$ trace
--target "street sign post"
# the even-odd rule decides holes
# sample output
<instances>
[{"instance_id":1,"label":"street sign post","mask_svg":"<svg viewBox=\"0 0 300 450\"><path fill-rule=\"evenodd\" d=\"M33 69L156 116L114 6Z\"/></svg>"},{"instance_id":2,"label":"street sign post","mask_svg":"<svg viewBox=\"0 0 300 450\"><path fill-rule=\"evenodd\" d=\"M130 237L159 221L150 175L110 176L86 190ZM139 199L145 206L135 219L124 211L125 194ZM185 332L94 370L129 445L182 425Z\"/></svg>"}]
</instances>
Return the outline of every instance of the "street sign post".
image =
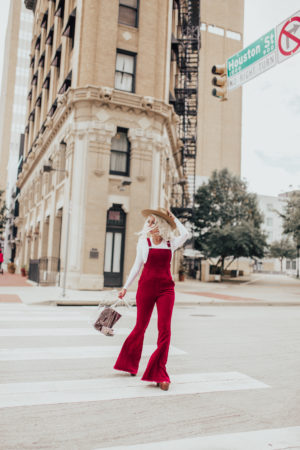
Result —
<instances>
[{"instance_id":1,"label":"street sign post","mask_svg":"<svg viewBox=\"0 0 300 450\"><path fill-rule=\"evenodd\" d=\"M236 89L248 81L273 67L278 63L282 62L296 53L300 52L300 10L261 37L253 43L228 59L226 63L227 67L228 91Z\"/></svg>"}]
</instances>

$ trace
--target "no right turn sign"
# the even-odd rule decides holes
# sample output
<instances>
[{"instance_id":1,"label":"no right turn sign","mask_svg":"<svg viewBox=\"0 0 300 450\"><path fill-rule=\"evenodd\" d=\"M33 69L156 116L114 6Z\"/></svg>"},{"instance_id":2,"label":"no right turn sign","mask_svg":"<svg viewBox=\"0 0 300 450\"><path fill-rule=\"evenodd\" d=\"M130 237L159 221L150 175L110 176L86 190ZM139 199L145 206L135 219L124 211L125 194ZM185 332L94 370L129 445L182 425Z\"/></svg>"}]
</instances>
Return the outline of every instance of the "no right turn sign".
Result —
<instances>
[{"instance_id":1,"label":"no right turn sign","mask_svg":"<svg viewBox=\"0 0 300 450\"><path fill-rule=\"evenodd\" d=\"M300 11L296 12L290 18L284 21L276 27L277 42L278 48L278 61L279 63L284 61L288 58L292 56L296 53L300 51Z\"/></svg>"}]
</instances>

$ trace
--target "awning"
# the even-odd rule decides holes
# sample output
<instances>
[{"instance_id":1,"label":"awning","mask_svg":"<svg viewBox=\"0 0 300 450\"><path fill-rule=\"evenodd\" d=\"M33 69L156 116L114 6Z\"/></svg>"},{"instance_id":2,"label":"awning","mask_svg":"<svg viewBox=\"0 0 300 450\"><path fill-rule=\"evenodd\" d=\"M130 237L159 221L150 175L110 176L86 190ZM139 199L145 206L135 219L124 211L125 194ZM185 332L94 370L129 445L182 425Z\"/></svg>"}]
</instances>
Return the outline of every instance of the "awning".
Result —
<instances>
[{"instance_id":1,"label":"awning","mask_svg":"<svg viewBox=\"0 0 300 450\"><path fill-rule=\"evenodd\" d=\"M38 73L36 72L33 76L31 83L32 86L36 86L37 84L38 77Z\"/></svg>"},{"instance_id":2,"label":"awning","mask_svg":"<svg viewBox=\"0 0 300 450\"><path fill-rule=\"evenodd\" d=\"M53 116L55 111L56 111L57 107L57 98L52 105L48 114L51 118Z\"/></svg>"},{"instance_id":3,"label":"awning","mask_svg":"<svg viewBox=\"0 0 300 450\"><path fill-rule=\"evenodd\" d=\"M35 46L35 50L39 50L40 49L41 35L39 35L36 41Z\"/></svg>"},{"instance_id":4,"label":"awning","mask_svg":"<svg viewBox=\"0 0 300 450\"><path fill-rule=\"evenodd\" d=\"M71 13L69 17L65 28L62 34L62 35L67 37L72 38L74 37L75 26L76 18L76 7Z\"/></svg>"},{"instance_id":5,"label":"awning","mask_svg":"<svg viewBox=\"0 0 300 450\"><path fill-rule=\"evenodd\" d=\"M53 41L53 38L54 28L53 26L50 30L46 39L46 44L48 45L52 45Z\"/></svg>"},{"instance_id":6,"label":"awning","mask_svg":"<svg viewBox=\"0 0 300 450\"><path fill-rule=\"evenodd\" d=\"M41 106L41 96L40 94L36 101L36 106L39 107Z\"/></svg>"},{"instance_id":7,"label":"awning","mask_svg":"<svg viewBox=\"0 0 300 450\"><path fill-rule=\"evenodd\" d=\"M38 63L38 66L43 68L44 67L45 55L45 51L41 56Z\"/></svg>"},{"instance_id":8,"label":"awning","mask_svg":"<svg viewBox=\"0 0 300 450\"><path fill-rule=\"evenodd\" d=\"M51 66L58 67L60 67L61 54L62 46L60 45L56 51L55 55L51 63Z\"/></svg>"},{"instance_id":9,"label":"awning","mask_svg":"<svg viewBox=\"0 0 300 450\"><path fill-rule=\"evenodd\" d=\"M47 10L44 15L41 23L41 28L47 29L48 17L48 10Z\"/></svg>"},{"instance_id":10,"label":"awning","mask_svg":"<svg viewBox=\"0 0 300 450\"><path fill-rule=\"evenodd\" d=\"M54 14L54 16L58 17L63 18L64 14L64 5L65 1L64 0L60 0L57 8Z\"/></svg>"},{"instance_id":11,"label":"awning","mask_svg":"<svg viewBox=\"0 0 300 450\"><path fill-rule=\"evenodd\" d=\"M67 91L67 89L71 86L72 78L72 71L70 71L63 83L58 93L61 94L62 94Z\"/></svg>"},{"instance_id":12,"label":"awning","mask_svg":"<svg viewBox=\"0 0 300 450\"><path fill-rule=\"evenodd\" d=\"M49 89L50 81L50 73L49 71L43 83L42 88L47 89Z\"/></svg>"}]
</instances>

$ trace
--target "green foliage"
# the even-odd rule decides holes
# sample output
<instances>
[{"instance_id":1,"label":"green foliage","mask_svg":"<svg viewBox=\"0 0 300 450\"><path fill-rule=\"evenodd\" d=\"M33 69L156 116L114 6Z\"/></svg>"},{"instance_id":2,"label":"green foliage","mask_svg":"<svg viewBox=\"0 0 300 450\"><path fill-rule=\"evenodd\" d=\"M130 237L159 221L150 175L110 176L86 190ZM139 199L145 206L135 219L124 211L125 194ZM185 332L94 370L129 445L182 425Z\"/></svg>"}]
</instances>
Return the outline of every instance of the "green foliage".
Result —
<instances>
[{"instance_id":1,"label":"green foliage","mask_svg":"<svg viewBox=\"0 0 300 450\"><path fill-rule=\"evenodd\" d=\"M194 224L195 230L198 235L196 239L196 247L208 257L220 257L219 262L223 269L225 257L231 257L234 259L241 257L263 258L266 245L266 236L260 229L263 219L261 214L258 209L256 195L247 192L247 187L246 183L230 173L226 168L221 171L214 171L209 181L199 188L195 197L196 208L192 220Z\"/></svg>"},{"instance_id":2,"label":"green foliage","mask_svg":"<svg viewBox=\"0 0 300 450\"><path fill-rule=\"evenodd\" d=\"M300 246L300 191L295 191L289 196L285 210L285 213L281 215L283 219L283 227L284 233L291 235L298 246Z\"/></svg>"},{"instance_id":3,"label":"green foliage","mask_svg":"<svg viewBox=\"0 0 300 450\"><path fill-rule=\"evenodd\" d=\"M295 247L290 241L288 238L283 238L279 241L275 241L270 245L269 252L269 256L275 258L279 259L281 264L281 272L282 270L282 262L284 258L291 259L295 259L296 257L296 251Z\"/></svg>"},{"instance_id":4,"label":"green foliage","mask_svg":"<svg viewBox=\"0 0 300 450\"><path fill-rule=\"evenodd\" d=\"M5 227L6 219L7 221L6 215L7 209L5 203L5 202L2 198L4 191L2 190L0 190L0 232L3 232Z\"/></svg>"},{"instance_id":5,"label":"green foliage","mask_svg":"<svg viewBox=\"0 0 300 450\"><path fill-rule=\"evenodd\" d=\"M296 256L296 251L295 247L290 241L288 238L283 238L279 241L274 241L270 246L269 251L269 255L274 258L279 258L279 259L283 258L294 259Z\"/></svg>"}]
</instances>

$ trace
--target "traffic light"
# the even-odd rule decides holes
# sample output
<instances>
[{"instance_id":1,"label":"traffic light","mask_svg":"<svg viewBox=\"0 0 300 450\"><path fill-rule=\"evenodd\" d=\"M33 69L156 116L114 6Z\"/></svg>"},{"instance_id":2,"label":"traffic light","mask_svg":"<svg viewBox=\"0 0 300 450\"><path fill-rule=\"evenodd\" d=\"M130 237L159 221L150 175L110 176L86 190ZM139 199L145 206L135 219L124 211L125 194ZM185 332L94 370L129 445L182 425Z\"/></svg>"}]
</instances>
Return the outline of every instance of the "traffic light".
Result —
<instances>
[{"instance_id":1,"label":"traffic light","mask_svg":"<svg viewBox=\"0 0 300 450\"><path fill-rule=\"evenodd\" d=\"M227 69L226 64L221 64L223 65L214 65L212 68L212 73L215 75L212 80L212 84L216 87L212 90L212 95L218 98L222 101L227 100Z\"/></svg>"}]
</instances>

